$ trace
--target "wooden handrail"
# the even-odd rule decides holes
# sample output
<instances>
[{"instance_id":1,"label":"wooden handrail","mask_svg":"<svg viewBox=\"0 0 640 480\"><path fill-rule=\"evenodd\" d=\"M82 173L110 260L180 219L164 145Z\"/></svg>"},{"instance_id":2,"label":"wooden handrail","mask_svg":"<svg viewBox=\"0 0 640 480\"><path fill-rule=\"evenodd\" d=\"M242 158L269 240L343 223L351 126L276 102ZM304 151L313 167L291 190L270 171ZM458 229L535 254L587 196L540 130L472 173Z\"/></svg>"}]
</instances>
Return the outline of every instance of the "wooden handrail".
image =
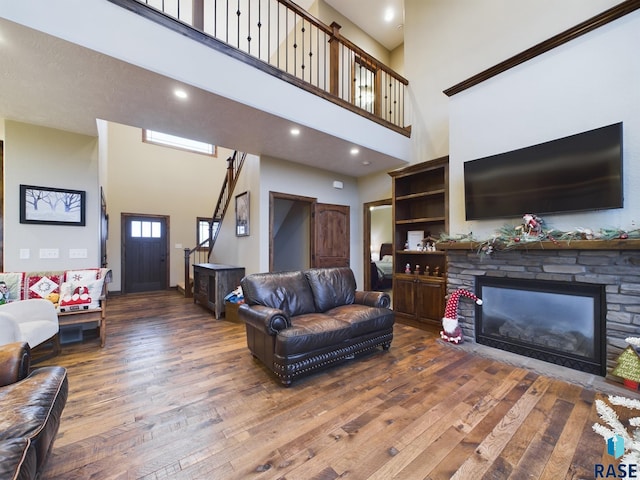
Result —
<instances>
[{"instance_id":1,"label":"wooden handrail","mask_svg":"<svg viewBox=\"0 0 640 480\"><path fill-rule=\"evenodd\" d=\"M398 80L405 85L409 84L408 80L362 49L344 37L339 32L341 26L335 22L328 26L318 19L304 10L292 1L288 0L275 0L279 3L284 5L295 13L326 33L328 35L336 39L358 55L374 65L381 70L384 71ZM337 29L333 26L337 26Z\"/></svg>"},{"instance_id":2,"label":"wooden handrail","mask_svg":"<svg viewBox=\"0 0 640 480\"><path fill-rule=\"evenodd\" d=\"M227 170L209 225L209 237L193 248L184 248L184 273L185 297L190 298L194 295L190 285L191 257L197 252L201 252L206 250L208 262L214 245L220 230L220 226L213 232L213 224L217 222L221 224L227 212L236 183L247 154L243 152L239 155L239 151L234 151L233 155L227 159Z\"/></svg>"},{"instance_id":3,"label":"wooden handrail","mask_svg":"<svg viewBox=\"0 0 640 480\"><path fill-rule=\"evenodd\" d=\"M191 0L191 9L178 9L178 13L163 10L170 2L162 2L162 8L151 6L152 0L107 0L132 11L258 68L281 79L322 97L406 136L410 136L411 128L405 124L405 92L408 80L340 34L338 24L326 25L290 0L260 0L241 5L246 11L241 11L240 3L231 8L228 2L213 0L213 9L205 10L203 0ZM366 76L355 76L356 63L370 71ZM189 18L181 18L182 12L188 12ZM281 14L286 21L280 23Z\"/></svg>"}]
</instances>

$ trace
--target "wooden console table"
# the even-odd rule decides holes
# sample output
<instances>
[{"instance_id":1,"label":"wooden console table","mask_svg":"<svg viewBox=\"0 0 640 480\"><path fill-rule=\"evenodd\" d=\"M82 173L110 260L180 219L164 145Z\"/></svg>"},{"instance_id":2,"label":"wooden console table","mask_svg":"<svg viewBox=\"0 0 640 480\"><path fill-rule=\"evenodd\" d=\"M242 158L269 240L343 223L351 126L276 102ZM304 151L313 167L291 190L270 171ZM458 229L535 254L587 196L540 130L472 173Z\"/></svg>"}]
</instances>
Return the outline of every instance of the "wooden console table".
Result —
<instances>
[{"instance_id":1,"label":"wooden console table","mask_svg":"<svg viewBox=\"0 0 640 480\"><path fill-rule=\"evenodd\" d=\"M218 264L204 263L204 264L193 264L194 276L194 303L199 303L215 313L215 319L219 319L225 308L224 301L224 297L240 285L240 280L245 276L245 269L242 267Z\"/></svg>"}]
</instances>

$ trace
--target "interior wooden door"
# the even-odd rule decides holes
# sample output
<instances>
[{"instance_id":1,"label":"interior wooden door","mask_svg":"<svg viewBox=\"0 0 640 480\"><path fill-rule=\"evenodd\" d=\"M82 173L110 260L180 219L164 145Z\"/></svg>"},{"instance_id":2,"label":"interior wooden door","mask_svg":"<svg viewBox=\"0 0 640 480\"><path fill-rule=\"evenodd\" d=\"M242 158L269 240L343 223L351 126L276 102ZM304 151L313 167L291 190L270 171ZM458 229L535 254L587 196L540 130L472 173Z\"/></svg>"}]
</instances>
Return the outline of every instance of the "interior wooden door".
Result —
<instances>
[{"instance_id":1,"label":"interior wooden door","mask_svg":"<svg viewBox=\"0 0 640 480\"><path fill-rule=\"evenodd\" d=\"M312 267L341 267L350 265L350 206L315 203L313 208Z\"/></svg>"}]
</instances>

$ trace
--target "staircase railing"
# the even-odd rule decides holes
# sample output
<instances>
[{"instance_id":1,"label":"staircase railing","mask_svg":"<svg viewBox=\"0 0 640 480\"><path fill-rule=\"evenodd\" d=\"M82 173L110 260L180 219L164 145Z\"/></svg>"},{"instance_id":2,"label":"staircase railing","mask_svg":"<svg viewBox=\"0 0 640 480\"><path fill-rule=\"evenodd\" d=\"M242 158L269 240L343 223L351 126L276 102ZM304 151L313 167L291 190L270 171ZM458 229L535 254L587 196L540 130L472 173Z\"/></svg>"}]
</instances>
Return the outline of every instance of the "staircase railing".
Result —
<instances>
[{"instance_id":1,"label":"staircase railing","mask_svg":"<svg viewBox=\"0 0 640 480\"><path fill-rule=\"evenodd\" d=\"M238 58L244 52L243 60L274 75L408 136L411 128L405 124L405 92L409 81L340 34L340 25L334 22L329 27L289 0L108 0L117 4ZM233 53L220 46L233 46Z\"/></svg>"},{"instance_id":2,"label":"staircase railing","mask_svg":"<svg viewBox=\"0 0 640 480\"><path fill-rule=\"evenodd\" d=\"M208 238L203 240L200 244L191 249L187 248L184 249L184 291L185 297L190 298L194 295L191 285L191 265L195 263L204 263L209 261L211 254L221 226L229 205L231 201L232 195L247 154L243 152L234 151L231 157L227 158L227 169L216 205L209 223L209 233ZM206 251L206 258L203 257Z\"/></svg>"}]
</instances>

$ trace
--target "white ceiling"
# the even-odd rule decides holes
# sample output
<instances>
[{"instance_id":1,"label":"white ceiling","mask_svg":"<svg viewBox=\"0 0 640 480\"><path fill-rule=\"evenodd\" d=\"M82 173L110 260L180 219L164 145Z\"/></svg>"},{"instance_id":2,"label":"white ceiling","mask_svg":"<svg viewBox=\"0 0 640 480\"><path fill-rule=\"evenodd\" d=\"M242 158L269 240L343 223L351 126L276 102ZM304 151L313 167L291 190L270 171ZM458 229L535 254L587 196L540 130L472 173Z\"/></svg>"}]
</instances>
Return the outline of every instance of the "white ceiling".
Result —
<instances>
[{"instance_id":1,"label":"white ceiling","mask_svg":"<svg viewBox=\"0 0 640 480\"><path fill-rule=\"evenodd\" d=\"M393 50L404 42L404 11L403 0L325 0L326 3L343 15L389 50ZM393 13L393 18L389 21L385 21L385 13L389 10Z\"/></svg>"},{"instance_id":2,"label":"white ceiling","mask_svg":"<svg viewBox=\"0 0 640 480\"><path fill-rule=\"evenodd\" d=\"M197 88L192 89L190 107L187 115L182 107L176 108L165 93L172 91L175 80L97 52L0 18L0 63L7 67L0 70L0 118L8 119L90 135L96 135L96 118L139 127L153 129L217 144L226 147L302 163L357 177L377 171L388 171L405 163L398 158L373 150L363 148L360 156L372 162L367 168L345 155L353 145L349 142L318 130L309 129L305 133L305 141L295 144L281 132L289 132L291 121ZM384 4L386 0L330 0L347 7L340 12L347 16L357 13L357 4ZM361 28L370 22L364 18Z\"/></svg>"}]
</instances>

